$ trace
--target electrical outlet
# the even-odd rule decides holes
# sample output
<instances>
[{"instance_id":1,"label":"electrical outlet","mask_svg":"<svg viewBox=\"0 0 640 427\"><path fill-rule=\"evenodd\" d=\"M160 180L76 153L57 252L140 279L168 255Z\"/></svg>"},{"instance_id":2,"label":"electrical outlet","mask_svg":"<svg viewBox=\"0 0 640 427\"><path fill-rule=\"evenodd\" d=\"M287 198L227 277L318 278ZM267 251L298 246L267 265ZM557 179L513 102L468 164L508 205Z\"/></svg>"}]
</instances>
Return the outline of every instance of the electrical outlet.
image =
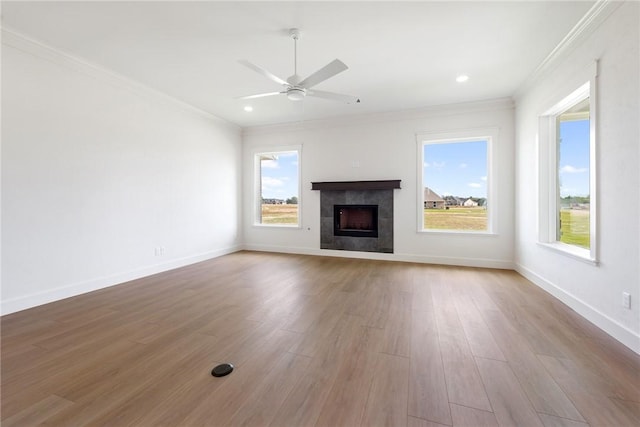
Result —
<instances>
[{"instance_id":1,"label":"electrical outlet","mask_svg":"<svg viewBox=\"0 0 640 427\"><path fill-rule=\"evenodd\" d=\"M631 297L629 293L625 292L623 292L622 296L623 296L622 300L622 304L624 308L630 309L631 307Z\"/></svg>"},{"instance_id":2,"label":"electrical outlet","mask_svg":"<svg viewBox=\"0 0 640 427\"><path fill-rule=\"evenodd\" d=\"M155 256L159 256L159 249L157 246L155 249L154 247L154 252Z\"/></svg>"}]
</instances>

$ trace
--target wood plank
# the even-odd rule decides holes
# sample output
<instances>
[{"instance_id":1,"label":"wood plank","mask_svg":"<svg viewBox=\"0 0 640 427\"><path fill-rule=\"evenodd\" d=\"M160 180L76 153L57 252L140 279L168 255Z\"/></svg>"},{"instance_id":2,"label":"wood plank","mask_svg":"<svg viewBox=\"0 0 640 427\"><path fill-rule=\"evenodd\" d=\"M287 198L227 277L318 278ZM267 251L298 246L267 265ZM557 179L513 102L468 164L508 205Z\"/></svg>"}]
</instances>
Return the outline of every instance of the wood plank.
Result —
<instances>
[{"instance_id":1,"label":"wood plank","mask_svg":"<svg viewBox=\"0 0 640 427\"><path fill-rule=\"evenodd\" d=\"M412 314L410 370L409 389L408 415L443 424L451 425L451 418L443 365L435 320L432 312L413 310Z\"/></svg>"},{"instance_id":2,"label":"wood plank","mask_svg":"<svg viewBox=\"0 0 640 427\"><path fill-rule=\"evenodd\" d=\"M375 278L369 283L369 290L367 293L367 300L364 305L368 308L365 315L365 326L374 327L380 329L384 329L387 324L391 306L392 292L385 279Z\"/></svg>"},{"instance_id":3,"label":"wood plank","mask_svg":"<svg viewBox=\"0 0 640 427\"><path fill-rule=\"evenodd\" d=\"M478 357L487 358L497 360L506 361L505 357L488 327L484 321L479 311L470 296L466 295L462 295L455 299L455 306L472 354Z\"/></svg>"},{"instance_id":4,"label":"wood plank","mask_svg":"<svg viewBox=\"0 0 640 427\"><path fill-rule=\"evenodd\" d=\"M268 374L263 382L255 390L251 396L239 408L230 419L229 424L235 426L264 426L269 424L275 416L277 411L300 378L304 376L310 362L310 358L289 353L285 353L283 357Z\"/></svg>"},{"instance_id":5,"label":"wood plank","mask_svg":"<svg viewBox=\"0 0 640 427\"><path fill-rule=\"evenodd\" d=\"M327 304L324 310L318 315L316 319L306 332L301 335L301 339L293 345L290 351L294 353L311 357L315 356L326 343L336 339L343 334L348 326L353 326L353 321L356 317L342 314L345 300L341 292L335 292L333 296L330 298L331 304ZM359 324L363 323L361 318L357 318Z\"/></svg>"},{"instance_id":6,"label":"wood plank","mask_svg":"<svg viewBox=\"0 0 640 427\"><path fill-rule=\"evenodd\" d=\"M83 370L79 372L85 372L78 384L73 383L75 377L70 376L65 387L75 403L74 407L62 411L49 419L47 423L54 425L94 425L99 418L102 424L126 424L130 422L127 418L132 412L130 402L139 399L147 405L153 405L153 388L169 377L173 386L177 384L177 378L182 378L183 370L192 366L188 363L200 355L206 354L217 345L217 338L204 335L189 334L174 339L175 346L169 352L160 350L168 341L149 346L136 347L136 352L124 357L132 358L126 363L116 361L99 375L92 377L93 373ZM192 373L187 379L192 382ZM208 370L202 373L208 375ZM166 387L165 390L174 390Z\"/></svg>"},{"instance_id":7,"label":"wood plank","mask_svg":"<svg viewBox=\"0 0 640 427\"><path fill-rule=\"evenodd\" d=\"M75 387L83 388L87 384L86 380L91 376L90 385L94 384L94 378L103 376L118 369L119 362L137 357L143 349L143 345L125 341L117 341L99 351L94 347L88 347L72 353L56 353L56 357L45 359L22 374L2 384L2 417L9 417L27 408L52 394L74 401L77 396L69 392Z\"/></svg>"},{"instance_id":8,"label":"wood plank","mask_svg":"<svg viewBox=\"0 0 640 427\"><path fill-rule=\"evenodd\" d=\"M426 265L425 266L411 265L410 267L410 278L412 286L412 310L426 310L428 311L433 309L433 304L430 283L430 273L433 269L433 267Z\"/></svg>"},{"instance_id":9,"label":"wood plank","mask_svg":"<svg viewBox=\"0 0 640 427\"><path fill-rule=\"evenodd\" d=\"M344 332L329 341L313 358L305 375L301 378L280 408L275 418L270 425L277 426L304 426L313 425L317 422L327 422L327 418L319 421L320 416L331 416L335 418L349 418L353 417L352 409L340 403L338 407L330 408L336 414L327 414L324 409L326 402L337 402L348 390L359 389L367 380L369 354L377 354L380 347L380 339L382 331L376 328L368 328L361 325L362 319L355 316L345 316L348 326L341 330ZM353 379L334 388L337 379ZM349 396L355 399L351 402L357 405L358 399L363 396ZM353 367L357 367L355 375L349 370Z\"/></svg>"},{"instance_id":10,"label":"wood plank","mask_svg":"<svg viewBox=\"0 0 640 427\"><path fill-rule=\"evenodd\" d=\"M369 393L361 425L366 426L401 426L407 424L408 384L409 378L409 360L406 358L379 353L373 381Z\"/></svg>"},{"instance_id":11,"label":"wood plank","mask_svg":"<svg viewBox=\"0 0 640 427\"><path fill-rule=\"evenodd\" d=\"M44 423L47 419L60 411L73 405L73 402L55 395L50 395L44 399L6 419L2 420L2 426L6 427L19 426L34 426Z\"/></svg>"},{"instance_id":12,"label":"wood plank","mask_svg":"<svg viewBox=\"0 0 640 427\"><path fill-rule=\"evenodd\" d=\"M572 360L547 356L539 356L545 367L561 386L574 403L588 424L593 425L640 425L640 403L613 399L607 396L607 390L596 382L591 383L589 378L582 374Z\"/></svg>"},{"instance_id":13,"label":"wood plank","mask_svg":"<svg viewBox=\"0 0 640 427\"><path fill-rule=\"evenodd\" d=\"M543 423L545 427L588 427L589 425L583 422L568 419L546 414L540 413L539 412L539 416Z\"/></svg>"},{"instance_id":14,"label":"wood plank","mask_svg":"<svg viewBox=\"0 0 640 427\"><path fill-rule=\"evenodd\" d=\"M280 407L273 420L269 425L274 427L285 426L306 426L315 425L320 415L326 399L330 392L337 377L336 360L331 357L320 357L318 356L313 358L309 365L306 373L299 380Z\"/></svg>"},{"instance_id":15,"label":"wood plank","mask_svg":"<svg viewBox=\"0 0 640 427\"><path fill-rule=\"evenodd\" d=\"M640 403L640 355L636 355L634 364L632 360L623 357L615 346L605 346L602 340L587 337L580 340L582 349L586 352L577 354L573 353L571 359L575 361L576 365L589 372L589 378L597 379L606 390L606 394L610 397L621 400L628 400Z\"/></svg>"},{"instance_id":16,"label":"wood plank","mask_svg":"<svg viewBox=\"0 0 640 427\"><path fill-rule=\"evenodd\" d=\"M442 273L434 275L432 288L432 296L440 346L442 357L449 402L487 411L491 411L491 406L483 385L456 309L454 297L447 282L451 279L450 275L446 276Z\"/></svg>"},{"instance_id":17,"label":"wood plank","mask_svg":"<svg viewBox=\"0 0 640 427\"><path fill-rule=\"evenodd\" d=\"M505 289L515 282L516 286L511 288L512 292L506 292L502 290L491 292L493 298L504 316L509 320L511 325L516 329L527 343L533 353L562 356L561 349L554 345L548 333L552 326L546 323L542 314L546 309L535 296L534 290L525 286L519 286L520 281L505 275L495 273L496 285Z\"/></svg>"},{"instance_id":18,"label":"wood plank","mask_svg":"<svg viewBox=\"0 0 640 427\"><path fill-rule=\"evenodd\" d=\"M500 426L543 426L541 421L512 371L508 363L489 359L484 359L478 358L477 363L497 420Z\"/></svg>"},{"instance_id":19,"label":"wood plank","mask_svg":"<svg viewBox=\"0 0 640 427\"><path fill-rule=\"evenodd\" d=\"M22 345L14 347L9 347L10 351L2 351L1 370L1 379L3 384L9 381L17 376L26 374L32 367L45 362L50 356L50 352L44 349L31 345ZM3 350L8 347L6 343L3 343Z\"/></svg>"},{"instance_id":20,"label":"wood plank","mask_svg":"<svg viewBox=\"0 0 640 427\"><path fill-rule=\"evenodd\" d=\"M453 421L453 425L456 427L492 427L498 425L494 412L485 411L454 404L452 402L451 407L451 413Z\"/></svg>"},{"instance_id":21,"label":"wood plank","mask_svg":"<svg viewBox=\"0 0 640 427\"><path fill-rule=\"evenodd\" d=\"M383 338L381 351L388 354L406 357L410 357L411 327L411 314L412 294L405 292L393 292L387 322L384 328Z\"/></svg>"},{"instance_id":22,"label":"wood plank","mask_svg":"<svg viewBox=\"0 0 640 427\"><path fill-rule=\"evenodd\" d=\"M409 416L408 419L407 427L448 427L448 426L441 424L436 423L426 420L419 418Z\"/></svg>"},{"instance_id":23,"label":"wood plank","mask_svg":"<svg viewBox=\"0 0 640 427\"><path fill-rule=\"evenodd\" d=\"M540 412L580 421L585 420L575 406L544 367L529 345L526 339L513 327L508 319L500 312L486 311L483 317L490 328L503 353L506 357L516 376L536 410Z\"/></svg>"},{"instance_id":24,"label":"wood plank","mask_svg":"<svg viewBox=\"0 0 640 427\"><path fill-rule=\"evenodd\" d=\"M347 426L359 425L367 402L368 395L377 367L378 353L370 351L357 351L352 355L336 361L337 377L340 381L335 381L326 399L320 416L315 425L329 427L342 425Z\"/></svg>"}]
</instances>

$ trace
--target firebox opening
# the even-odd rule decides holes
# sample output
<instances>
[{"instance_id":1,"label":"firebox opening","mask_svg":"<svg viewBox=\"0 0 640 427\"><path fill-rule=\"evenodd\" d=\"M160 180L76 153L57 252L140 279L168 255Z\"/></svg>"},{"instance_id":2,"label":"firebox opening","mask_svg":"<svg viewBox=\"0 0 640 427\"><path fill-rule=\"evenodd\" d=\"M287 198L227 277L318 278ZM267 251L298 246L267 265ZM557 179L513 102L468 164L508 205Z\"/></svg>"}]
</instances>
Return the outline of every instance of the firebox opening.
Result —
<instances>
[{"instance_id":1,"label":"firebox opening","mask_svg":"<svg viewBox=\"0 0 640 427\"><path fill-rule=\"evenodd\" d=\"M378 237L378 205L334 205L334 236L365 237Z\"/></svg>"}]
</instances>

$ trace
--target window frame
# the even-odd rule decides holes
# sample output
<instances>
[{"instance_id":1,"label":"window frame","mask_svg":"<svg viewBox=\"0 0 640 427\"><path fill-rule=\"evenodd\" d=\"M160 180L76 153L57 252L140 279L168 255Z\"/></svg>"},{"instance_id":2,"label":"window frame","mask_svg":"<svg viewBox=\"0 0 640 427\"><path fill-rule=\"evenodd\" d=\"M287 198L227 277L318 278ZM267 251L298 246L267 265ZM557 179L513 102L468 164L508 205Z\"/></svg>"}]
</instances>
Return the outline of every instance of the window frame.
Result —
<instances>
[{"instance_id":1,"label":"window frame","mask_svg":"<svg viewBox=\"0 0 640 427\"><path fill-rule=\"evenodd\" d=\"M302 145L292 145L290 146L281 146L258 149L253 150L252 156L254 165L253 204L253 226L258 227L275 228L302 229L302 189L301 180L302 159ZM262 186L261 161L259 157L273 155L296 152L298 164L297 167L297 178L298 182L297 189L297 196L298 220L296 224L276 224L262 223L262 193L261 195Z\"/></svg>"},{"instance_id":2,"label":"window frame","mask_svg":"<svg viewBox=\"0 0 640 427\"><path fill-rule=\"evenodd\" d=\"M421 133L416 135L417 149L417 214L417 233L421 234L478 235L482 236L497 235L498 214L497 209L498 204L497 173L494 169L495 164L494 147L498 140L499 134L499 128L479 128L477 129L465 129L454 131L434 133ZM458 143L472 141L486 141L487 183L486 207L487 211L487 230L430 229L424 228L424 145L429 144Z\"/></svg>"},{"instance_id":3,"label":"window frame","mask_svg":"<svg viewBox=\"0 0 640 427\"><path fill-rule=\"evenodd\" d=\"M538 117L539 123L538 141L539 177L538 243L551 250L594 265L598 263L597 205L598 207L597 182L597 61L583 73L575 79L572 84L565 85L565 90L560 91L564 96L557 100ZM558 131L557 118L568 109L587 98L589 98L589 212L589 221L590 245L589 249L574 245L565 243L559 240L559 198Z\"/></svg>"}]
</instances>

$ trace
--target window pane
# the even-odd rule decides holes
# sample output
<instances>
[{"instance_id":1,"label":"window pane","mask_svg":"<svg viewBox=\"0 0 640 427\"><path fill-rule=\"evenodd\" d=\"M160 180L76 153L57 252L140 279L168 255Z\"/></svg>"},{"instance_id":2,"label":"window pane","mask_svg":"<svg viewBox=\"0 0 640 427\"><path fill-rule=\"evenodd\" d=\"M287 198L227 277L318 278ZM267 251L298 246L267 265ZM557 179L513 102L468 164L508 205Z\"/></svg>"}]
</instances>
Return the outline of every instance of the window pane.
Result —
<instances>
[{"instance_id":1,"label":"window pane","mask_svg":"<svg viewBox=\"0 0 640 427\"><path fill-rule=\"evenodd\" d=\"M487 208L487 140L472 140L461 142L425 143L423 147L423 188L423 229L429 229L479 231L488 231Z\"/></svg>"},{"instance_id":2,"label":"window pane","mask_svg":"<svg viewBox=\"0 0 640 427\"><path fill-rule=\"evenodd\" d=\"M586 248L590 248L590 137L589 102L588 98L558 116L558 160L557 164L558 180L558 234L557 239L561 242Z\"/></svg>"},{"instance_id":3,"label":"window pane","mask_svg":"<svg viewBox=\"0 0 640 427\"><path fill-rule=\"evenodd\" d=\"M263 154L258 154L260 163L260 202L261 206L259 223L266 224L298 225L298 191L299 187L298 178L298 151Z\"/></svg>"}]
</instances>

